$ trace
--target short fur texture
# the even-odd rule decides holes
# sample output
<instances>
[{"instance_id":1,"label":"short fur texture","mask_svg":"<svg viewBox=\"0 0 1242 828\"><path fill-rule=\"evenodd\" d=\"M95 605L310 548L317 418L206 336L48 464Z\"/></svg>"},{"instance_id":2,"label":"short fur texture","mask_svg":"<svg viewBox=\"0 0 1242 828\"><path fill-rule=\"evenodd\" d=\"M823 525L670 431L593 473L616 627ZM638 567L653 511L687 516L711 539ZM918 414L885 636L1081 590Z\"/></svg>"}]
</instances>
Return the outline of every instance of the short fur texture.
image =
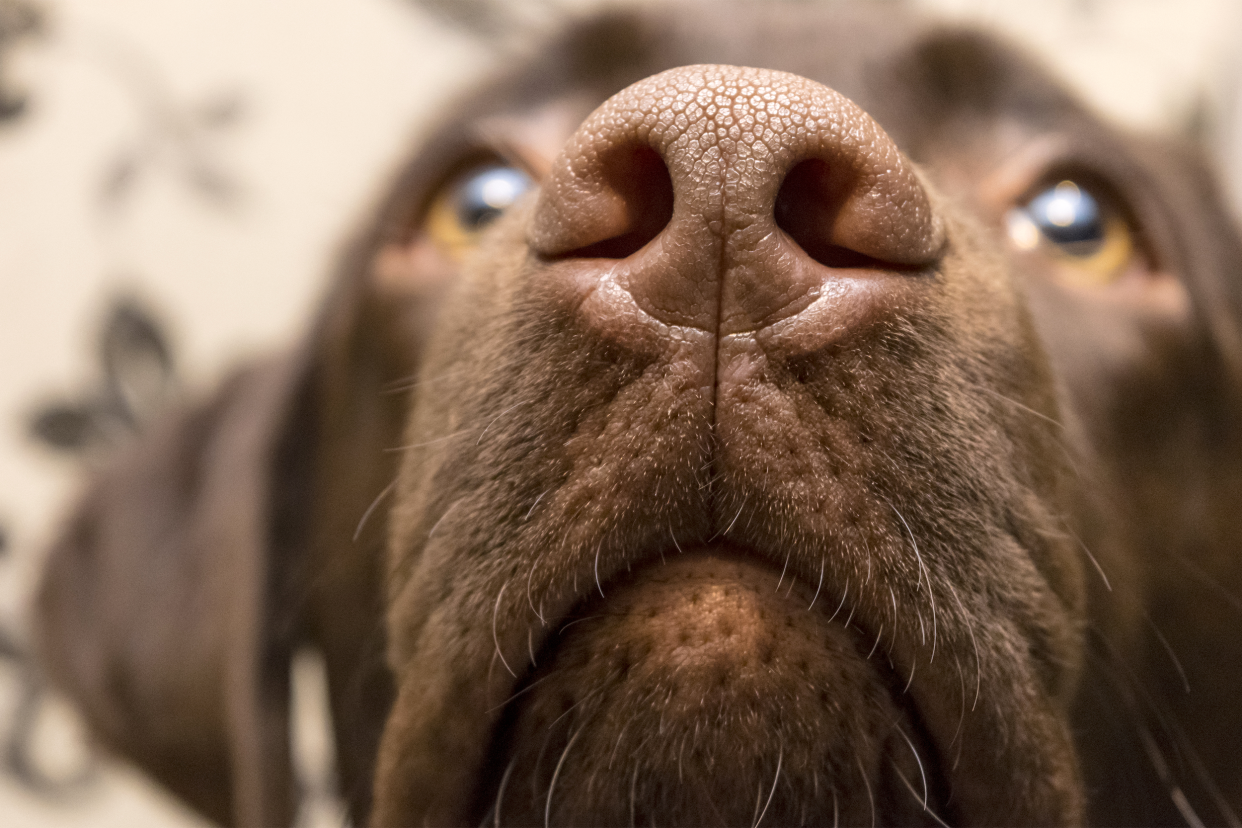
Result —
<instances>
[{"instance_id":1,"label":"short fur texture","mask_svg":"<svg viewBox=\"0 0 1242 828\"><path fill-rule=\"evenodd\" d=\"M459 106L421 146L348 254L310 335L293 354L242 371L206 404L169 420L95 482L52 555L37 606L46 670L81 706L96 733L211 818L239 825L287 824L294 814L288 755L288 673L295 646L318 646L327 662L342 784L356 822L376 824L1165 824L1238 822L1242 788L1238 714L1241 503L1242 246L1205 166L1187 147L1118 131L1094 116L1028 59L988 36L865 9L757 3L725 13L695 4L586 19ZM1057 258L1013 249L1003 230L1007 210L1061 179L1075 179L1112 202L1137 239L1132 268L1108 285L1074 284ZM483 230L464 257L449 254L427 229L428 206L468 169L494 159L527 167L540 186Z\"/></svg>"}]
</instances>

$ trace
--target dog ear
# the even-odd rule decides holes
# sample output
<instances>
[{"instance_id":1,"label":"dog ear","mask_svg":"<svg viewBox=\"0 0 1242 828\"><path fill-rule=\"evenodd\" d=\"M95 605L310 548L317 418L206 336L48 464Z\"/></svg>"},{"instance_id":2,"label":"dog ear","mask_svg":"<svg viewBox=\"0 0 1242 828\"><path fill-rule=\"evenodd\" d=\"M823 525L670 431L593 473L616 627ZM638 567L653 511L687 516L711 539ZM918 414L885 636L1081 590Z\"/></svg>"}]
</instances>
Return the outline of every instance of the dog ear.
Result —
<instances>
[{"instance_id":1,"label":"dog ear","mask_svg":"<svg viewBox=\"0 0 1242 828\"><path fill-rule=\"evenodd\" d=\"M75 700L103 744L127 756L211 818L233 825L291 824L295 805L289 750L290 665L295 648L307 643L320 648L326 661L342 788L360 825L369 809L371 766L392 691L384 658L380 577L386 532L383 496L394 478L405 409L402 381L410 381L428 322L427 305L440 288L421 284L429 271L404 257L407 246L368 234L352 249L313 332L298 353L247 368L229 380L207 403L157 421L95 478L48 560L37 605L39 650L50 679ZM105 336L123 356L151 337Z\"/></svg>"},{"instance_id":2,"label":"dog ear","mask_svg":"<svg viewBox=\"0 0 1242 828\"><path fill-rule=\"evenodd\" d=\"M293 801L289 754L288 681L298 611L288 603L286 578L297 578L297 560L278 528L287 507L278 466L288 458L288 423L296 421L306 373L301 357L257 365L233 377L206 405L163 420L94 481L48 560L37 604L37 638L43 664L53 682L73 696L100 741L134 760L213 819L241 824L277 824L291 821Z\"/></svg>"},{"instance_id":3,"label":"dog ear","mask_svg":"<svg viewBox=\"0 0 1242 828\"><path fill-rule=\"evenodd\" d=\"M1138 146L1149 173L1159 179L1167 213L1177 218L1166 223L1177 228L1177 239L1165 242L1175 260L1171 263L1182 275L1195 308L1209 333L1213 348L1231 378L1234 394L1242 394L1242 314L1242 280L1237 278L1242 265L1242 238L1216 174L1198 147L1188 143L1150 141Z\"/></svg>"}]
</instances>

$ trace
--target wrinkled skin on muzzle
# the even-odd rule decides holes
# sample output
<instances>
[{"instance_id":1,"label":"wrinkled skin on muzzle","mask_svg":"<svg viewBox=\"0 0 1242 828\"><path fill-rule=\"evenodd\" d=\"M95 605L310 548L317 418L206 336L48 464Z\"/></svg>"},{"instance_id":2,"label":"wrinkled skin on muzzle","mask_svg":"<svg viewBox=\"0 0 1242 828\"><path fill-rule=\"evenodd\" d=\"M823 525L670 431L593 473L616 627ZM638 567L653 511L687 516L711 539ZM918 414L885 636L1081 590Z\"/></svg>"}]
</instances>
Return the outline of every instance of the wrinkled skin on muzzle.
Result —
<instances>
[{"instance_id":1,"label":"wrinkled skin on muzzle","mask_svg":"<svg viewBox=\"0 0 1242 828\"><path fill-rule=\"evenodd\" d=\"M486 813L519 823L753 822L761 811L776 824L933 822L932 809L978 822L1068 823L1083 815L1075 761L1063 716L1076 675L1082 575L1055 518L1065 471L1053 426L1058 413L1044 357L1016 290L975 226L946 206L869 115L830 88L787 73L718 65L670 69L609 98L570 137L533 202L503 218L465 267L423 371L444 381L415 401L400 480L390 571L390 632L399 693L381 753L377 824L473 821Z\"/></svg>"}]
</instances>

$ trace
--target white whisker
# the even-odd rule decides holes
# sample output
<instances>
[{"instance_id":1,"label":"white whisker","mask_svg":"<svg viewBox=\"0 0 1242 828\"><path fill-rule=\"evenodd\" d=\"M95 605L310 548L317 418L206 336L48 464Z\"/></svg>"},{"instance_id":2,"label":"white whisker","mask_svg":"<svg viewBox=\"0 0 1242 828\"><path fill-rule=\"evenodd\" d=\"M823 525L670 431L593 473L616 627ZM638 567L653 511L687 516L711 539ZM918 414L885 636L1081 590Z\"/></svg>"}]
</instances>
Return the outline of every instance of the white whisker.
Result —
<instances>
[{"instance_id":1,"label":"white whisker","mask_svg":"<svg viewBox=\"0 0 1242 828\"><path fill-rule=\"evenodd\" d=\"M545 828L550 828L550 818L552 799L553 794L559 774L567 757L575 742L585 728L581 728L573 734L563 751L552 776L546 797L545 808Z\"/></svg>"},{"instance_id":2,"label":"white whisker","mask_svg":"<svg viewBox=\"0 0 1242 828\"><path fill-rule=\"evenodd\" d=\"M433 526L428 535L428 540L431 539L439 528L453 511L465 498L460 498L451 505L441 516Z\"/></svg>"},{"instance_id":3,"label":"white whisker","mask_svg":"<svg viewBox=\"0 0 1242 828\"><path fill-rule=\"evenodd\" d=\"M362 532L368 520L380 503L388 495L395 490L398 480L396 478L384 488L365 511L358 524L352 537L351 542L356 543Z\"/></svg>"},{"instance_id":4,"label":"white whisker","mask_svg":"<svg viewBox=\"0 0 1242 828\"><path fill-rule=\"evenodd\" d=\"M529 401L521 401L510 406L502 411L493 418L483 430L480 434L476 442L476 446L480 445L483 438L493 425L494 425L506 414L520 406L528 404Z\"/></svg>"},{"instance_id":5,"label":"white whisker","mask_svg":"<svg viewBox=\"0 0 1242 828\"><path fill-rule=\"evenodd\" d=\"M947 583L948 587L959 607L969 635L971 639L976 663L976 687L975 696L971 706L971 711L975 711L981 692L981 662L978 645L974 632L973 624L969 623L969 617L952 583Z\"/></svg>"},{"instance_id":6,"label":"white whisker","mask_svg":"<svg viewBox=\"0 0 1242 828\"><path fill-rule=\"evenodd\" d=\"M928 791L927 781L922 762L920 757L912 742L899 725L896 729L910 749L916 761L920 774L922 785L923 795L920 801L923 805L925 810L927 810Z\"/></svg>"},{"instance_id":7,"label":"white whisker","mask_svg":"<svg viewBox=\"0 0 1242 828\"><path fill-rule=\"evenodd\" d=\"M860 757L856 756L856 763L859 769L868 797L871 815L871 827L875 828L877 815L874 797L865 769L862 764Z\"/></svg>"},{"instance_id":8,"label":"white whisker","mask_svg":"<svg viewBox=\"0 0 1242 828\"><path fill-rule=\"evenodd\" d=\"M825 557L821 555L821 566L817 588L811 603L808 608L808 610L813 609L814 606L822 587L823 579L825 568Z\"/></svg>"},{"instance_id":9,"label":"white whisker","mask_svg":"<svg viewBox=\"0 0 1242 828\"><path fill-rule=\"evenodd\" d=\"M937 639L937 616L934 593L934 589L930 574L921 556L916 540L908 523L904 517L890 501L890 507L902 522L911 541L919 569L918 581L916 585L916 592L926 575L929 601L932 615L933 639L931 656L929 662L934 661ZM920 626L922 623L922 617L920 613Z\"/></svg>"},{"instance_id":10,"label":"white whisker","mask_svg":"<svg viewBox=\"0 0 1242 828\"><path fill-rule=\"evenodd\" d=\"M494 828L498 828L501 824L501 808L506 787L512 772L516 766L517 758L516 755L513 760L508 765L505 772L502 776L494 805L493 824Z\"/></svg>"},{"instance_id":11,"label":"white whisker","mask_svg":"<svg viewBox=\"0 0 1242 828\"><path fill-rule=\"evenodd\" d=\"M769 793L768 798L762 810L753 825L753 828L757 828L764 818L773 798L779 780L783 758L783 744L778 755L778 762L771 789Z\"/></svg>"},{"instance_id":12,"label":"white whisker","mask_svg":"<svg viewBox=\"0 0 1242 828\"><path fill-rule=\"evenodd\" d=\"M535 568L533 564L528 571L526 595L528 600L528 604L531 610L539 620L542 626L546 628L547 623L538 607L534 606L531 589L531 583Z\"/></svg>"},{"instance_id":13,"label":"white whisker","mask_svg":"<svg viewBox=\"0 0 1242 828\"><path fill-rule=\"evenodd\" d=\"M500 647L497 630L497 618L498 612L505 589L507 588L508 582L506 582L499 591L494 607L492 623L492 630L496 653L499 657L502 664L512 677L517 678L517 676L513 669L509 666Z\"/></svg>"},{"instance_id":14,"label":"white whisker","mask_svg":"<svg viewBox=\"0 0 1242 828\"><path fill-rule=\"evenodd\" d=\"M601 540L597 545L594 560L594 577L597 588L602 598L606 598L602 589L602 585L600 581L599 572L599 560L603 541Z\"/></svg>"},{"instance_id":15,"label":"white whisker","mask_svg":"<svg viewBox=\"0 0 1242 828\"><path fill-rule=\"evenodd\" d=\"M522 521L525 522L529 520L535 509L546 494L548 494L551 490L549 489L539 494L534 501Z\"/></svg>"},{"instance_id":16,"label":"white whisker","mask_svg":"<svg viewBox=\"0 0 1242 828\"><path fill-rule=\"evenodd\" d=\"M388 453L402 452L430 446L449 441L463 434L467 433L470 429L462 429L443 436L418 443L404 445L386 449L383 450Z\"/></svg>"},{"instance_id":17,"label":"white whisker","mask_svg":"<svg viewBox=\"0 0 1242 828\"><path fill-rule=\"evenodd\" d=\"M832 623L836 618L846 602L848 596L849 582L847 578L843 592L842 597L838 606L831 616L828 623Z\"/></svg>"},{"instance_id":18,"label":"white whisker","mask_svg":"<svg viewBox=\"0 0 1242 828\"><path fill-rule=\"evenodd\" d=\"M920 799L912 785L899 768L894 766L893 770L898 776L914 798L922 806L924 811L939 825L943 828L950 828L950 826L939 817L935 812L931 811L927 804L926 799Z\"/></svg>"}]
</instances>

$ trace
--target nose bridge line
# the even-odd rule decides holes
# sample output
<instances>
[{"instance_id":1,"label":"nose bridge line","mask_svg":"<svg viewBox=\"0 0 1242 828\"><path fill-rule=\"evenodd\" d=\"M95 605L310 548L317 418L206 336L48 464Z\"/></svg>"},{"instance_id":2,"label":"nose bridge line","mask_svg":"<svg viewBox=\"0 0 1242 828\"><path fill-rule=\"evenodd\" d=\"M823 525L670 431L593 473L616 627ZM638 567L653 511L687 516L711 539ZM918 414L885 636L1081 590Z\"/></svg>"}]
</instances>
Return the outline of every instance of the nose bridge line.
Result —
<instances>
[{"instance_id":1,"label":"nose bridge line","mask_svg":"<svg viewBox=\"0 0 1242 828\"><path fill-rule=\"evenodd\" d=\"M730 173L735 173L733 186L740 188L757 185L742 167L746 161L754 162L754 146L745 142L747 113L753 116L751 104L743 90L753 84L743 79L731 90L729 81L722 82L721 87L713 90L716 106L714 114L704 110L705 128L714 131L718 158L715 172L717 201L715 215L718 229L716 233L716 260L714 264L715 302L710 410L711 421L709 427L713 440L717 439L719 425L722 365L725 358L723 329L726 310L730 238L746 225L735 226L738 217L733 215L731 197ZM715 485L709 485L708 500L713 511L719 512L722 507L715 494ZM719 479L718 456L713 451L709 481ZM714 520L722 527L727 518L717 513ZM701 159L697 164L705 166L707 162ZM706 180L707 170L701 170ZM737 136L729 134L733 129ZM738 195L744 201L745 195Z\"/></svg>"},{"instance_id":2,"label":"nose bridge line","mask_svg":"<svg viewBox=\"0 0 1242 828\"><path fill-rule=\"evenodd\" d=\"M732 231L730 227L728 178L730 165L738 162L737 143L727 139L727 129L714 117L710 116L717 135L717 144L720 149L720 163L717 171L719 200L718 208L719 234L717 245L715 312L714 338L715 356L712 362L712 394L711 405L713 434L716 429L722 355L721 346L721 333L723 326L728 249L728 242ZM732 114L736 120L736 110ZM725 145L727 141L729 145L729 151Z\"/></svg>"}]
</instances>

